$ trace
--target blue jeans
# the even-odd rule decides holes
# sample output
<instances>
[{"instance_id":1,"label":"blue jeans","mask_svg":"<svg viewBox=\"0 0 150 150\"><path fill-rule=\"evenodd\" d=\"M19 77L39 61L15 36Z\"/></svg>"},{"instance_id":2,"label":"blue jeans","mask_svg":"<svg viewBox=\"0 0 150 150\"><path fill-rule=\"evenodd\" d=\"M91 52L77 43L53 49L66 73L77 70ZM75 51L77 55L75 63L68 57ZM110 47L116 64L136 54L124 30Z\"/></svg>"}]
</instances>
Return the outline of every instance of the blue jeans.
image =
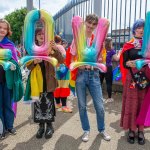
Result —
<instances>
[{"instance_id":1,"label":"blue jeans","mask_svg":"<svg viewBox=\"0 0 150 150\"><path fill-rule=\"evenodd\" d=\"M2 121L3 127L3 131L5 131L7 129L11 129L13 128L14 118L14 113L12 109L12 90L9 90L7 87L6 83L0 83L0 118Z\"/></svg>"},{"instance_id":2,"label":"blue jeans","mask_svg":"<svg viewBox=\"0 0 150 150\"><path fill-rule=\"evenodd\" d=\"M96 111L97 123L97 127L99 132L101 132L105 130L104 117L104 110L102 92L99 76L99 71L97 70L92 70L88 71L79 69L78 72L76 82L76 90L78 99L78 103L80 118L82 126L82 129L85 131L90 131L90 127L88 118L87 113L87 106L86 89L87 87L89 91L93 100L94 106Z\"/></svg>"}]
</instances>

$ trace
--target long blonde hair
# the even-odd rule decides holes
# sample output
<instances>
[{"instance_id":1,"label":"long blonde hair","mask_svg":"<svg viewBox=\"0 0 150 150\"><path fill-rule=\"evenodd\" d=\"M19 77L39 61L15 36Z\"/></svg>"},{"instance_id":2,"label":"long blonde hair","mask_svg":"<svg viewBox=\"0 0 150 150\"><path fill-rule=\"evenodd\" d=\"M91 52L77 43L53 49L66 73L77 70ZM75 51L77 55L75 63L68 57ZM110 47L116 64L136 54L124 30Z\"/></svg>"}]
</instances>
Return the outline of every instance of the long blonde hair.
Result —
<instances>
[{"instance_id":1,"label":"long blonde hair","mask_svg":"<svg viewBox=\"0 0 150 150\"><path fill-rule=\"evenodd\" d=\"M8 37L12 35L12 33L10 25L8 21L4 19L0 19L0 23L6 23L7 25L7 32L6 36Z\"/></svg>"}]
</instances>

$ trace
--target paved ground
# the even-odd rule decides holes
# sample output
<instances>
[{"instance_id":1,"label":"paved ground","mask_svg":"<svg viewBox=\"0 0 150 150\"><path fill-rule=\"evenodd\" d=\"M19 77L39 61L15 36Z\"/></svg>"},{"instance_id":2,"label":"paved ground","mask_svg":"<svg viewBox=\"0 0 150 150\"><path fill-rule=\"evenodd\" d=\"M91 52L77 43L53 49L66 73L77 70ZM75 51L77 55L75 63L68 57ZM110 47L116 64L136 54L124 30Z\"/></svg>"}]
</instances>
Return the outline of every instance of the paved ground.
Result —
<instances>
[{"instance_id":1,"label":"paved ground","mask_svg":"<svg viewBox=\"0 0 150 150\"><path fill-rule=\"evenodd\" d=\"M21 102L18 104L18 108L17 117L15 121L15 126L17 130L17 135L13 136L9 135L6 139L0 142L0 150L150 150L150 130L146 128L145 135L147 140L145 146L139 146L137 143L132 145L127 143L124 131L119 127L119 123L121 106L121 94L114 94L115 101L110 103L105 103L106 117L106 127L107 131L113 139L109 142L104 141L100 136L97 131L96 120L95 112L93 106L90 95L88 98L88 113L91 126L90 140L86 143L83 143L81 140L82 131L80 123L79 116L77 109L77 99L69 99L69 103L73 108L73 113L69 114L62 113L58 109L57 114L56 121L54 125L55 129L55 133L51 139L47 140L45 138L39 139L41 140L36 139L35 135L37 130L37 124L34 124L30 118L31 114L30 105L26 105Z\"/></svg>"}]
</instances>

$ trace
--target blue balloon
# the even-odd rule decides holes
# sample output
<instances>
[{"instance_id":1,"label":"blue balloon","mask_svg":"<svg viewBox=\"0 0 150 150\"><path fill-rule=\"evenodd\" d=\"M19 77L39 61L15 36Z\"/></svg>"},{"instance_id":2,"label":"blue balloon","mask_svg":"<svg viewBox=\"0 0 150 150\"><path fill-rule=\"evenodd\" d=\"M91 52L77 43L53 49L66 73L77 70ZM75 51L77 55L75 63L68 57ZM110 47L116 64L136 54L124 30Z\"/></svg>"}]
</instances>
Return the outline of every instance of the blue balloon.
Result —
<instances>
[{"instance_id":1,"label":"blue balloon","mask_svg":"<svg viewBox=\"0 0 150 150\"><path fill-rule=\"evenodd\" d=\"M96 62L97 60L97 53L96 49L92 46L93 47L85 47L87 48L83 50L82 53L83 61L86 62Z\"/></svg>"}]
</instances>

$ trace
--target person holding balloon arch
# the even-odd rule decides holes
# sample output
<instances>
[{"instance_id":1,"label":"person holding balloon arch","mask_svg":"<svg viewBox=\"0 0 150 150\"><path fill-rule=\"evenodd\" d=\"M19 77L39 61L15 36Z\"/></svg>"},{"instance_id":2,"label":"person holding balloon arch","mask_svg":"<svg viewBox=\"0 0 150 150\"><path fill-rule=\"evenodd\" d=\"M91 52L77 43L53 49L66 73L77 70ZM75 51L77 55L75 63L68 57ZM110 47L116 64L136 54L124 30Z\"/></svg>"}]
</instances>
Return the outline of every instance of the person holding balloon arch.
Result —
<instances>
[{"instance_id":1,"label":"person holding balloon arch","mask_svg":"<svg viewBox=\"0 0 150 150\"><path fill-rule=\"evenodd\" d=\"M36 83L40 88L39 93L40 95L35 97L35 96L32 97L33 101L34 99L38 99L34 104L34 119L35 122L39 123L39 128L36 135L36 138L42 138L44 133L45 133L45 138L47 139L51 138L54 132L54 129L52 123L55 119L55 112L54 97L54 93L53 93L55 89L58 85L58 83L55 76L55 70L54 66L50 63L46 61L39 59L35 59L27 64L27 68L30 70L30 74L28 80L28 82L31 82L31 96L35 91L36 93ZM64 59L62 55L57 48L54 41L50 41L50 46L48 52L49 52L49 56L51 56L57 59L59 63L63 63ZM41 46L44 42L44 29L40 28L37 28L35 31L35 43L37 46ZM35 82L34 77L34 75L35 73L38 79L38 83ZM27 91L26 89L26 93L28 93ZM37 119L35 119L35 118L39 118ZM45 128L46 125L46 130Z\"/></svg>"},{"instance_id":2,"label":"person holding balloon arch","mask_svg":"<svg viewBox=\"0 0 150 150\"><path fill-rule=\"evenodd\" d=\"M105 124L104 119L105 113L103 103L103 99L101 87L99 77L99 69L102 71L106 71L106 68L104 64L99 63L100 53L102 46L103 43L107 33L109 25L109 21L106 19L101 19L101 17L99 21L97 14L91 14L87 15L85 20L84 22L80 16L75 16L72 20L73 37L74 37L71 47L68 49L67 54L68 55L66 59L70 59L71 63L69 67L72 71L73 75L72 75L75 82L76 94L77 94L78 104L80 119L83 131L82 140L83 142L87 142L89 140L90 130L90 126L87 113L87 106L86 89L88 88L93 100L94 106L96 111L97 119L97 127L100 134L104 140L109 141L111 140L111 137L106 133L105 128ZM96 29L96 33L94 35L93 33ZM67 66L69 63L69 61L67 61Z\"/></svg>"},{"instance_id":3,"label":"person holding balloon arch","mask_svg":"<svg viewBox=\"0 0 150 150\"><path fill-rule=\"evenodd\" d=\"M13 109L13 103L16 107L16 103L13 102L17 102L22 99L23 93L23 88L22 81L22 77L20 68L18 64L17 54L17 50L14 44L8 37L12 34L10 25L8 21L4 19L0 19L0 119L2 122L3 127L3 131L0 135L0 139L4 139L6 136L6 132L10 133L10 134L14 135L16 134L16 130L13 125L14 125L15 112Z\"/></svg>"},{"instance_id":4,"label":"person holding balloon arch","mask_svg":"<svg viewBox=\"0 0 150 150\"><path fill-rule=\"evenodd\" d=\"M144 72L145 76L150 79L150 68L146 65L139 70L137 69L136 62L138 60L143 59L143 55L139 55L142 48L143 42L143 38L145 21L143 19L139 19L134 22L132 29L133 38L128 42L124 44L120 59L120 66L122 77L123 88L122 105L121 118L120 125L124 130L128 130L127 139L127 140L130 144L134 144L135 143L136 133L137 131L138 144L143 145L145 144L144 129L144 124L139 125L136 121L140 112L143 101L147 92L148 87L145 86L145 88L141 89L137 86L134 76L134 74L138 73L139 71ZM142 79L143 78L139 79L142 80Z\"/></svg>"}]
</instances>

